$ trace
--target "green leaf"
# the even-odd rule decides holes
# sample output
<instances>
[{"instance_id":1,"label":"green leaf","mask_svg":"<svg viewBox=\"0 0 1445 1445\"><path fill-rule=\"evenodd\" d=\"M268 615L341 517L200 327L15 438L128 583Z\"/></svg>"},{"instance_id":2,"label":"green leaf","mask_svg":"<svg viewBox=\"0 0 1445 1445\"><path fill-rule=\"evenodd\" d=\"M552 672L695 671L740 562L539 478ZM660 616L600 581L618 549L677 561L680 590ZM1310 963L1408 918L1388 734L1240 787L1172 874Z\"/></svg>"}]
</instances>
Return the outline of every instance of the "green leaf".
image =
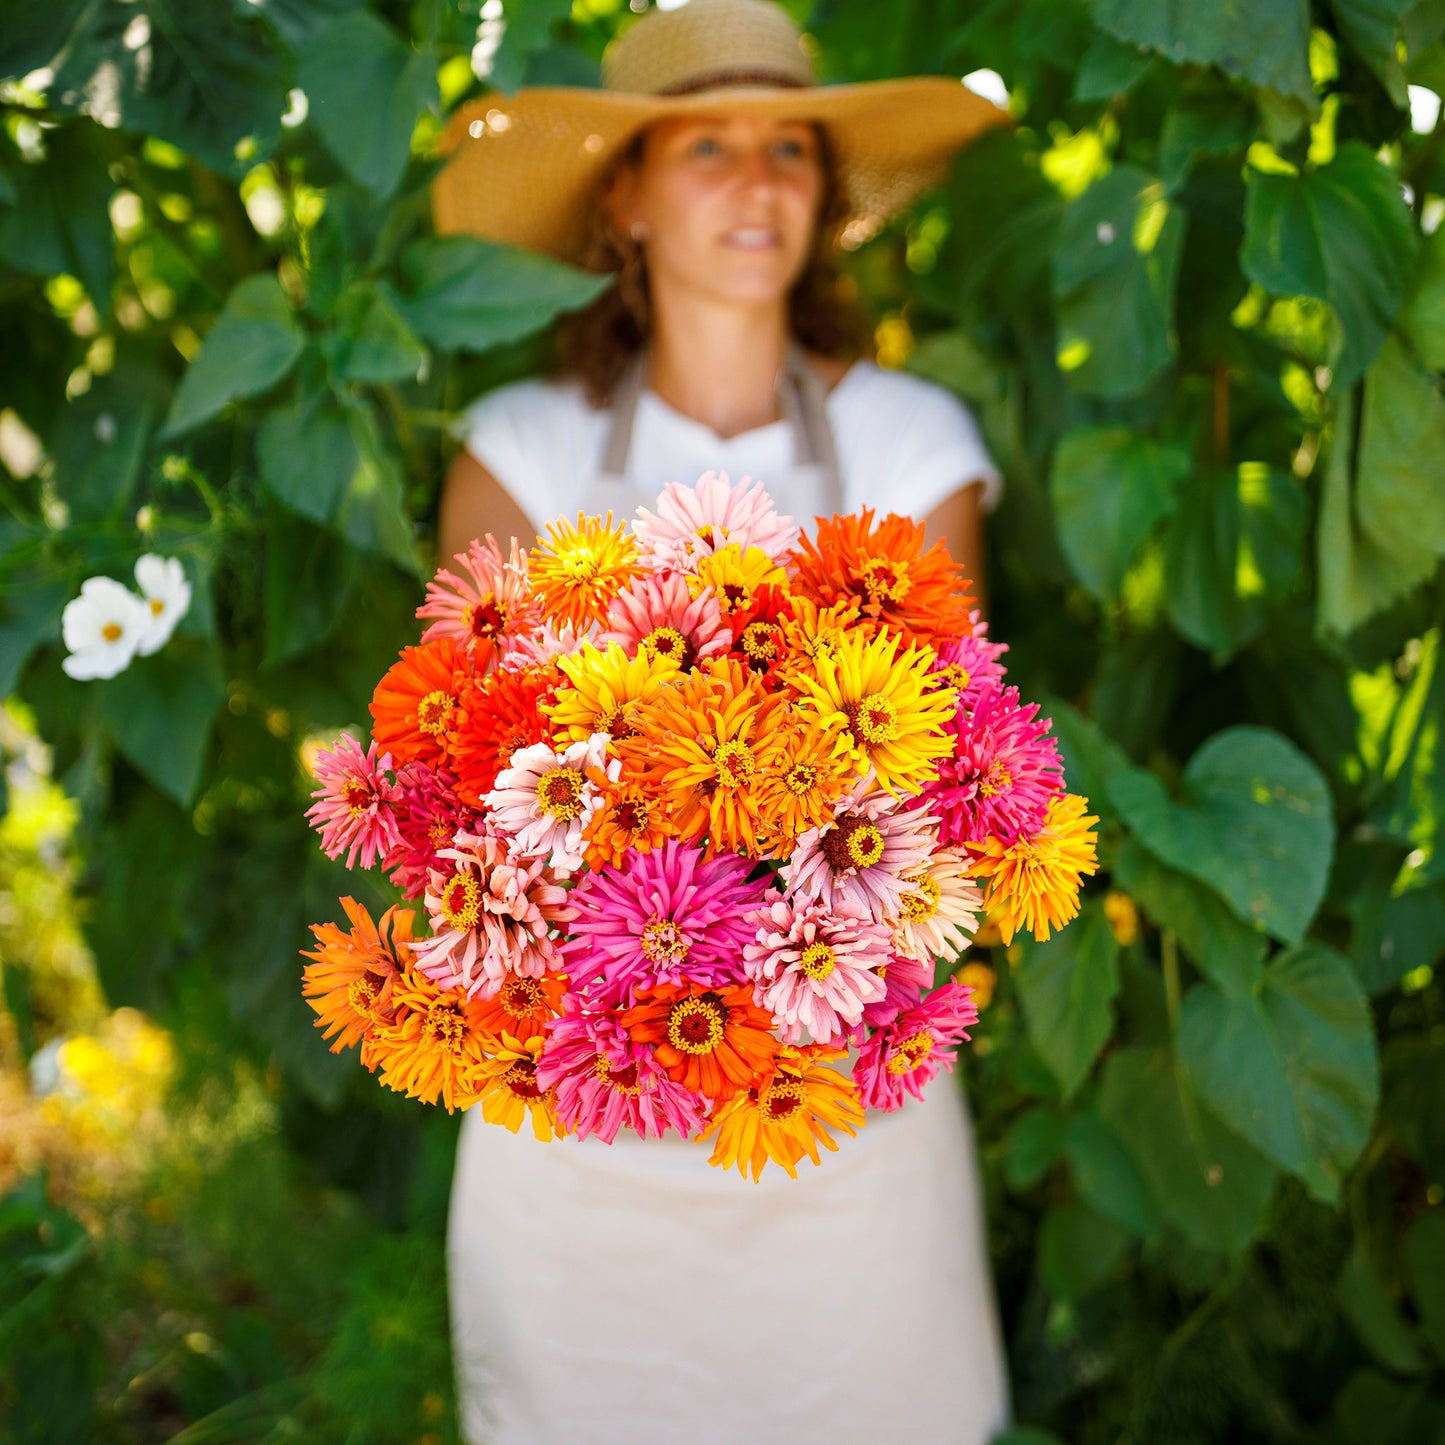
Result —
<instances>
[{"instance_id":1,"label":"green leaf","mask_svg":"<svg viewBox=\"0 0 1445 1445\"><path fill-rule=\"evenodd\" d=\"M1190 990L1183 1001L1177 1039L1179 1056L1202 1099L1272 1160L1301 1178L1314 1196L1328 1204L1338 1203L1341 1180L1369 1137L1379 1093L1379 1065L1367 1002L1348 960L1323 944L1305 943L1269 961L1256 993L1227 995L1207 982Z\"/></svg>"},{"instance_id":2,"label":"green leaf","mask_svg":"<svg viewBox=\"0 0 1445 1445\"><path fill-rule=\"evenodd\" d=\"M572 0L504 0L503 15L506 27L488 79L495 88L506 93L513 93L527 77L528 66L533 57L548 47L554 28L571 14Z\"/></svg>"},{"instance_id":3,"label":"green leaf","mask_svg":"<svg viewBox=\"0 0 1445 1445\"><path fill-rule=\"evenodd\" d=\"M1366 1250L1357 1242L1336 1283L1336 1294L1343 1313L1363 1343L1378 1362L1397 1373L1419 1374L1426 1367L1415 1333L1400 1316L1385 1284Z\"/></svg>"},{"instance_id":4,"label":"green leaf","mask_svg":"<svg viewBox=\"0 0 1445 1445\"><path fill-rule=\"evenodd\" d=\"M1397 48L1402 45L1402 21L1406 13L1417 6L1417 0L1331 0L1331 7L1343 36L1381 81L1395 106L1401 108L1408 107L1406 79Z\"/></svg>"},{"instance_id":5,"label":"green leaf","mask_svg":"<svg viewBox=\"0 0 1445 1445\"><path fill-rule=\"evenodd\" d=\"M932 333L919 339L907 361L907 371L939 384L976 404L994 402L1001 396L1003 388L1000 365L997 359L989 355L969 333L961 329Z\"/></svg>"},{"instance_id":6,"label":"green leaf","mask_svg":"<svg viewBox=\"0 0 1445 1445\"><path fill-rule=\"evenodd\" d=\"M391 446L383 438L372 411L362 404L347 408L347 421L360 463L350 481L332 522L333 529L359 549L385 557L404 570L420 576L422 570L411 519L405 507L403 476Z\"/></svg>"},{"instance_id":7,"label":"green leaf","mask_svg":"<svg viewBox=\"0 0 1445 1445\"><path fill-rule=\"evenodd\" d=\"M561 313L585 307L611 283L610 277L593 275L542 256L460 235L414 242L402 259L408 294L397 304L404 318L416 332L440 349L480 352L525 337L543 328Z\"/></svg>"},{"instance_id":8,"label":"green leaf","mask_svg":"<svg viewBox=\"0 0 1445 1445\"><path fill-rule=\"evenodd\" d=\"M1215 66L1225 73L1315 104L1308 60L1310 18L1307 0L1260 0L1249 5L1161 5L1155 0L1097 0L1092 13L1097 24L1123 40L1151 48L1179 65L1190 62Z\"/></svg>"},{"instance_id":9,"label":"green leaf","mask_svg":"<svg viewBox=\"0 0 1445 1445\"><path fill-rule=\"evenodd\" d=\"M1445 371L1445 230L1437 228L1422 244L1419 263L1411 290L1397 318L1397 330L1409 343L1421 361L1433 371Z\"/></svg>"},{"instance_id":10,"label":"green leaf","mask_svg":"<svg viewBox=\"0 0 1445 1445\"><path fill-rule=\"evenodd\" d=\"M1009 1130L1003 1145L1003 1173L1009 1187L1016 1190L1028 1189L1037 1184L1061 1153L1068 1133L1068 1122L1054 1110L1043 1106L1035 1106L1022 1115Z\"/></svg>"},{"instance_id":11,"label":"green leaf","mask_svg":"<svg viewBox=\"0 0 1445 1445\"><path fill-rule=\"evenodd\" d=\"M1397 178L1362 141L1347 141L1327 165L1292 175L1248 170L1242 270L1249 279L1276 296L1313 296L1328 303L1338 322L1329 348L1334 388L1339 392L1354 384L1376 356L1403 301L1412 272L1417 234Z\"/></svg>"},{"instance_id":12,"label":"green leaf","mask_svg":"<svg viewBox=\"0 0 1445 1445\"><path fill-rule=\"evenodd\" d=\"M100 713L122 754L164 794L184 808L192 803L203 772L214 715L226 695L226 678L216 646L176 636L154 656L137 658L122 674L93 686L100 689Z\"/></svg>"},{"instance_id":13,"label":"green leaf","mask_svg":"<svg viewBox=\"0 0 1445 1445\"><path fill-rule=\"evenodd\" d=\"M228 297L224 309L182 377L162 433L162 439L178 438L216 415L230 402L263 393L282 381L304 350L304 337L276 274L268 272L249 276L237 284Z\"/></svg>"},{"instance_id":14,"label":"green leaf","mask_svg":"<svg viewBox=\"0 0 1445 1445\"><path fill-rule=\"evenodd\" d=\"M415 379L428 360L428 351L418 340L398 310L395 294L383 280L358 289L342 306L343 329L335 335L336 346L333 360L337 376L346 381L376 384Z\"/></svg>"},{"instance_id":15,"label":"green leaf","mask_svg":"<svg viewBox=\"0 0 1445 1445\"><path fill-rule=\"evenodd\" d=\"M1215 891L1162 863L1130 837L1121 847L1115 861L1114 880L1117 886L1132 896L1155 926L1172 931L1189 959L1227 994L1249 993L1260 980L1267 943L1265 934L1239 919Z\"/></svg>"},{"instance_id":16,"label":"green leaf","mask_svg":"<svg viewBox=\"0 0 1445 1445\"><path fill-rule=\"evenodd\" d=\"M1438 1175L1440 1159L1445 1159L1445 1113L1438 1105L1445 1093L1445 1050L1418 1033L1387 1038L1382 1059L1384 1086L1381 1114L1417 1166Z\"/></svg>"},{"instance_id":17,"label":"green leaf","mask_svg":"<svg viewBox=\"0 0 1445 1445\"><path fill-rule=\"evenodd\" d=\"M1092 594L1104 602L1115 597L1139 546L1156 524L1174 510L1179 485L1192 469L1188 449L1174 443L1161 444L1122 427L1087 427L1069 432L1059 442L1052 466L1051 487L1060 543L1077 577Z\"/></svg>"},{"instance_id":18,"label":"green leaf","mask_svg":"<svg viewBox=\"0 0 1445 1445\"><path fill-rule=\"evenodd\" d=\"M270 411L257 432L257 453L261 478L275 498L296 514L324 525L331 522L362 463L343 409L327 393L316 393Z\"/></svg>"},{"instance_id":19,"label":"green leaf","mask_svg":"<svg viewBox=\"0 0 1445 1445\"><path fill-rule=\"evenodd\" d=\"M358 554L330 533L279 515L268 525L264 598L266 646L263 664L269 667L306 651L330 637L346 614L351 595L362 569Z\"/></svg>"},{"instance_id":20,"label":"green leaf","mask_svg":"<svg viewBox=\"0 0 1445 1445\"><path fill-rule=\"evenodd\" d=\"M1051 1209L1045 1214L1039 1231L1038 1252L1039 1274L1046 1288L1058 1299L1069 1302L1079 1299L1103 1285L1114 1272L1128 1248L1129 1235L1117 1225L1082 1204L1071 1202Z\"/></svg>"},{"instance_id":21,"label":"green leaf","mask_svg":"<svg viewBox=\"0 0 1445 1445\"><path fill-rule=\"evenodd\" d=\"M1018 1426L991 1437L990 1445L1064 1445L1057 1436L1048 1431L1026 1426Z\"/></svg>"},{"instance_id":22,"label":"green leaf","mask_svg":"<svg viewBox=\"0 0 1445 1445\"><path fill-rule=\"evenodd\" d=\"M151 438L164 411L169 389L158 374L141 365L129 365L94 380L86 393L65 405L53 444L56 489L69 508L73 522L89 522L119 515L132 505Z\"/></svg>"},{"instance_id":23,"label":"green leaf","mask_svg":"<svg viewBox=\"0 0 1445 1445\"><path fill-rule=\"evenodd\" d=\"M1126 1049L1113 1053L1105 1065L1099 1099L1099 1112L1131 1150L1163 1216L1197 1246L1233 1255L1242 1253L1263 1226L1275 1179L1273 1166L1219 1121L1190 1094L1183 1092L1167 1050Z\"/></svg>"},{"instance_id":24,"label":"green leaf","mask_svg":"<svg viewBox=\"0 0 1445 1445\"><path fill-rule=\"evenodd\" d=\"M1060 1084L1065 1098L1076 1092L1112 1030L1112 1003L1119 986L1119 946L1102 906L1087 905L1076 920L1043 943L1021 937L1022 951L1014 975L1031 1041Z\"/></svg>"},{"instance_id":25,"label":"green leaf","mask_svg":"<svg viewBox=\"0 0 1445 1445\"><path fill-rule=\"evenodd\" d=\"M298 55L297 80L309 99L310 113L327 147L350 175L381 198L393 194L410 159L412 131L421 112L437 104L436 62L429 50L413 51L392 28L367 11L356 11L339 17L312 33Z\"/></svg>"},{"instance_id":26,"label":"green leaf","mask_svg":"<svg viewBox=\"0 0 1445 1445\"><path fill-rule=\"evenodd\" d=\"M1445 1214L1438 1209L1418 1216L1406 1232L1403 1244L1404 1269L1423 1332L1439 1360L1445 1363Z\"/></svg>"},{"instance_id":27,"label":"green leaf","mask_svg":"<svg viewBox=\"0 0 1445 1445\"><path fill-rule=\"evenodd\" d=\"M286 81L281 58L272 47L266 24L251 6L200 5L191 0L99 0L84 7L47 94L59 108L84 110L105 125L140 135L157 135L222 174L237 174L253 162L238 162L237 145L248 138L265 151L280 133L280 116L286 108Z\"/></svg>"},{"instance_id":28,"label":"green leaf","mask_svg":"<svg viewBox=\"0 0 1445 1445\"><path fill-rule=\"evenodd\" d=\"M1281 735L1260 727L1236 726L1214 734L1194 755L1185 769L1179 801L1172 801L1156 775L1135 768L1115 775L1110 784L1110 797L1141 844L1162 861L1215 889L1244 921L1259 925L1289 944L1301 939L1323 895L1333 851L1332 805L1327 783L1315 764Z\"/></svg>"},{"instance_id":29,"label":"green leaf","mask_svg":"<svg viewBox=\"0 0 1445 1445\"><path fill-rule=\"evenodd\" d=\"M1143 76L1152 62L1152 56L1136 45L1125 44L1106 32L1096 35L1080 59L1074 78L1073 98L1080 101L1109 100L1127 93Z\"/></svg>"},{"instance_id":30,"label":"green leaf","mask_svg":"<svg viewBox=\"0 0 1445 1445\"><path fill-rule=\"evenodd\" d=\"M1157 163L1160 176L1171 194L1182 187L1196 161L1213 155L1228 155L1243 151L1254 137L1258 121L1249 99L1234 88L1220 86L1184 92L1167 112L1161 128Z\"/></svg>"},{"instance_id":31,"label":"green leaf","mask_svg":"<svg viewBox=\"0 0 1445 1445\"><path fill-rule=\"evenodd\" d=\"M1045 710L1052 722L1052 731L1058 742L1065 766L1065 778L1069 790L1088 797L1091 812L1100 813L1101 821L1108 821L1112 816L1108 792L1108 782L1114 771L1129 766L1128 758L1118 744L1091 719L1061 699L1048 699Z\"/></svg>"},{"instance_id":32,"label":"green leaf","mask_svg":"<svg viewBox=\"0 0 1445 1445\"><path fill-rule=\"evenodd\" d=\"M1158 1208L1139 1165L1115 1129L1094 1110L1082 1112L1069 1123L1067 1152L1075 1188L1083 1201L1098 1213L1136 1236L1151 1236L1159 1226Z\"/></svg>"},{"instance_id":33,"label":"green leaf","mask_svg":"<svg viewBox=\"0 0 1445 1445\"><path fill-rule=\"evenodd\" d=\"M1371 1368L1353 1373L1335 1399L1333 1410L1333 1436L1346 1445L1422 1445L1440 1440L1445 1429L1445 1409L1433 1398L1427 1381L1405 1385L1389 1379Z\"/></svg>"},{"instance_id":34,"label":"green leaf","mask_svg":"<svg viewBox=\"0 0 1445 1445\"><path fill-rule=\"evenodd\" d=\"M1185 230L1183 213L1169 204L1160 181L1127 162L1108 172L1066 206L1052 271L1057 324L1056 359L1072 390L1092 395L1119 398L1137 393L1171 365L1178 348L1174 325L1175 285Z\"/></svg>"},{"instance_id":35,"label":"green leaf","mask_svg":"<svg viewBox=\"0 0 1445 1445\"><path fill-rule=\"evenodd\" d=\"M15 691L25 665L34 651L42 644L59 638L61 613L72 592L68 583L54 578L49 567L6 575L0 588L0 700Z\"/></svg>"}]
</instances>

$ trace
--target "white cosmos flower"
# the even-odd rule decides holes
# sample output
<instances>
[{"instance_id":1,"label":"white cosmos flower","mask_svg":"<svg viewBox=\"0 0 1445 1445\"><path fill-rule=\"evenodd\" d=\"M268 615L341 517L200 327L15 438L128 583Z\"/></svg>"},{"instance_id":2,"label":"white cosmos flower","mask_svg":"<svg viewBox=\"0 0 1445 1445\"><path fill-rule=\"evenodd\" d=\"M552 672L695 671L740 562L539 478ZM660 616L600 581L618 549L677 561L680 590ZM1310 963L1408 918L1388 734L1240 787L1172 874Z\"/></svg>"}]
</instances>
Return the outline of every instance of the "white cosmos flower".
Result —
<instances>
[{"instance_id":1,"label":"white cosmos flower","mask_svg":"<svg viewBox=\"0 0 1445 1445\"><path fill-rule=\"evenodd\" d=\"M167 642L177 624L187 611L191 600L191 589L180 560L148 553L138 559L135 566L135 578L143 599L142 605L146 613L146 625L136 648L141 655L151 655Z\"/></svg>"},{"instance_id":2,"label":"white cosmos flower","mask_svg":"<svg viewBox=\"0 0 1445 1445\"><path fill-rule=\"evenodd\" d=\"M67 604L62 615L62 636L70 655L61 661L64 671L74 679L112 678L129 665L150 622L149 610L145 602L121 584L108 577L91 577L83 583L80 595Z\"/></svg>"}]
</instances>

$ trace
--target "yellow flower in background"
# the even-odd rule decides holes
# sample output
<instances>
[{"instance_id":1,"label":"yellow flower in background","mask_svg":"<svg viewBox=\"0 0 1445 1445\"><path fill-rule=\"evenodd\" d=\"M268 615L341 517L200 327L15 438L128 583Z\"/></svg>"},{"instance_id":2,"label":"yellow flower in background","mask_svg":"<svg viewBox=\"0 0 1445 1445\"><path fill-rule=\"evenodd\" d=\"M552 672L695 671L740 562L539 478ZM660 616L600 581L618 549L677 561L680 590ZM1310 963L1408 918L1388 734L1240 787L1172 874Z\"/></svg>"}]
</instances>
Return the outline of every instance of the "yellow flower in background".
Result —
<instances>
[{"instance_id":1,"label":"yellow flower in background","mask_svg":"<svg viewBox=\"0 0 1445 1445\"><path fill-rule=\"evenodd\" d=\"M1103 900L1104 912L1110 924L1116 940L1121 947L1128 947L1137 940L1139 932L1139 915L1137 907L1130 895L1118 890L1110 890Z\"/></svg>"},{"instance_id":2,"label":"yellow flower in background","mask_svg":"<svg viewBox=\"0 0 1445 1445\"><path fill-rule=\"evenodd\" d=\"M989 1006L995 994L997 985L997 976L995 970L988 965L981 962L969 962L956 971L953 977L957 984L972 989L972 1001L981 1012Z\"/></svg>"}]
</instances>

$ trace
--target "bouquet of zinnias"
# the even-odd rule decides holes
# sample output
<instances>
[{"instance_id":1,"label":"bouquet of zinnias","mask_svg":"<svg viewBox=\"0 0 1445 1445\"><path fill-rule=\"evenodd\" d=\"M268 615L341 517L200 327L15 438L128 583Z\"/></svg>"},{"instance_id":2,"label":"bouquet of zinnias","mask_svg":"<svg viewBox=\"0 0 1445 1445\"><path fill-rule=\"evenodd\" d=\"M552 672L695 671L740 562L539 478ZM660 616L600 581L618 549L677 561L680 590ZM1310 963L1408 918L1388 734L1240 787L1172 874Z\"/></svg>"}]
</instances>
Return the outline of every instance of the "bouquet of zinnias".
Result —
<instances>
[{"instance_id":1,"label":"bouquet of zinnias","mask_svg":"<svg viewBox=\"0 0 1445 1445\"><path fill-rule=\"evenodd\" d=\"M868 512L819 520L812 541L776 511L762 486L706 474L695 487L671 486L629 525L586 517L553 523L531 553L476 542L433 580L417 615L430 625L376 686L368 748L345 735L317 757L314 820L327 855L385 869L406 899L422 899L426 926L400 906L374 920L352 899L342 899L352 928L317 924L303 989L335 1051L360 1041L362 1062L392 1088L450 1110L480 1104L486 1118L516 1131L528 1116L537 1138L676 1134L712 1143L711 1162L758 1176L770 1158L788 1171L863 1124L866 1110L894 1111L953 1059L977 1014L968 989L952 978L935 987L936 960L958 955L987 909L1006 943L1022 927L1043 938L1076 914L1081 875L1094 872L1093 817L1066 791L1050 725L1009 686L960 573L941 544L925 551L919 524Z\"/></svg>"}]
</instances>

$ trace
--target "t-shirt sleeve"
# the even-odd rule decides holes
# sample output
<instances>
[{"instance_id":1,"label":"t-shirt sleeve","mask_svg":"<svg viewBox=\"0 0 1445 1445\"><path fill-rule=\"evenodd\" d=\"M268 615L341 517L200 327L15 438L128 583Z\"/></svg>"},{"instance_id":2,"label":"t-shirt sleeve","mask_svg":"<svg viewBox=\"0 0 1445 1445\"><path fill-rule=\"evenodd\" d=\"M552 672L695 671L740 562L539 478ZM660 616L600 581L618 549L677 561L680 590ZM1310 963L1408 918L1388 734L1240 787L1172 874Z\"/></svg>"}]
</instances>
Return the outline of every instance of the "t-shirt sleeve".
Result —
<instances>
[{"instance_id":1,"label":"t-shirt sleeve","mask_svg":"<svg viewBox=\"0 0 1445 1445\"><path fill-rule=\"evenodd\" d=\"M505 385L480 397L463 410L451 429L465 447L497 480L539 531L559 513L553 477L545 463L548 456L555 454L556 407L549 407L546 387L534 380Z\"/></svg>"},{"instance_id":2,"label":"t-shirt sleeve","mask_svg":"<svg viewBox=\"0 0 1445 1445\"><path fill-rule=\"evenodd\" d=\"M889 510L921 519L960 488L976 483L982 487L981 507L986 513L995 509L1002 489L1002 476L984 444L977 424L970 410L948 390L916 377L894 376L889 380L908 387L908 403L897 408L900 424L890 431L886 471L886 496L876 499Z\"/></svg>"}]
</instances>

